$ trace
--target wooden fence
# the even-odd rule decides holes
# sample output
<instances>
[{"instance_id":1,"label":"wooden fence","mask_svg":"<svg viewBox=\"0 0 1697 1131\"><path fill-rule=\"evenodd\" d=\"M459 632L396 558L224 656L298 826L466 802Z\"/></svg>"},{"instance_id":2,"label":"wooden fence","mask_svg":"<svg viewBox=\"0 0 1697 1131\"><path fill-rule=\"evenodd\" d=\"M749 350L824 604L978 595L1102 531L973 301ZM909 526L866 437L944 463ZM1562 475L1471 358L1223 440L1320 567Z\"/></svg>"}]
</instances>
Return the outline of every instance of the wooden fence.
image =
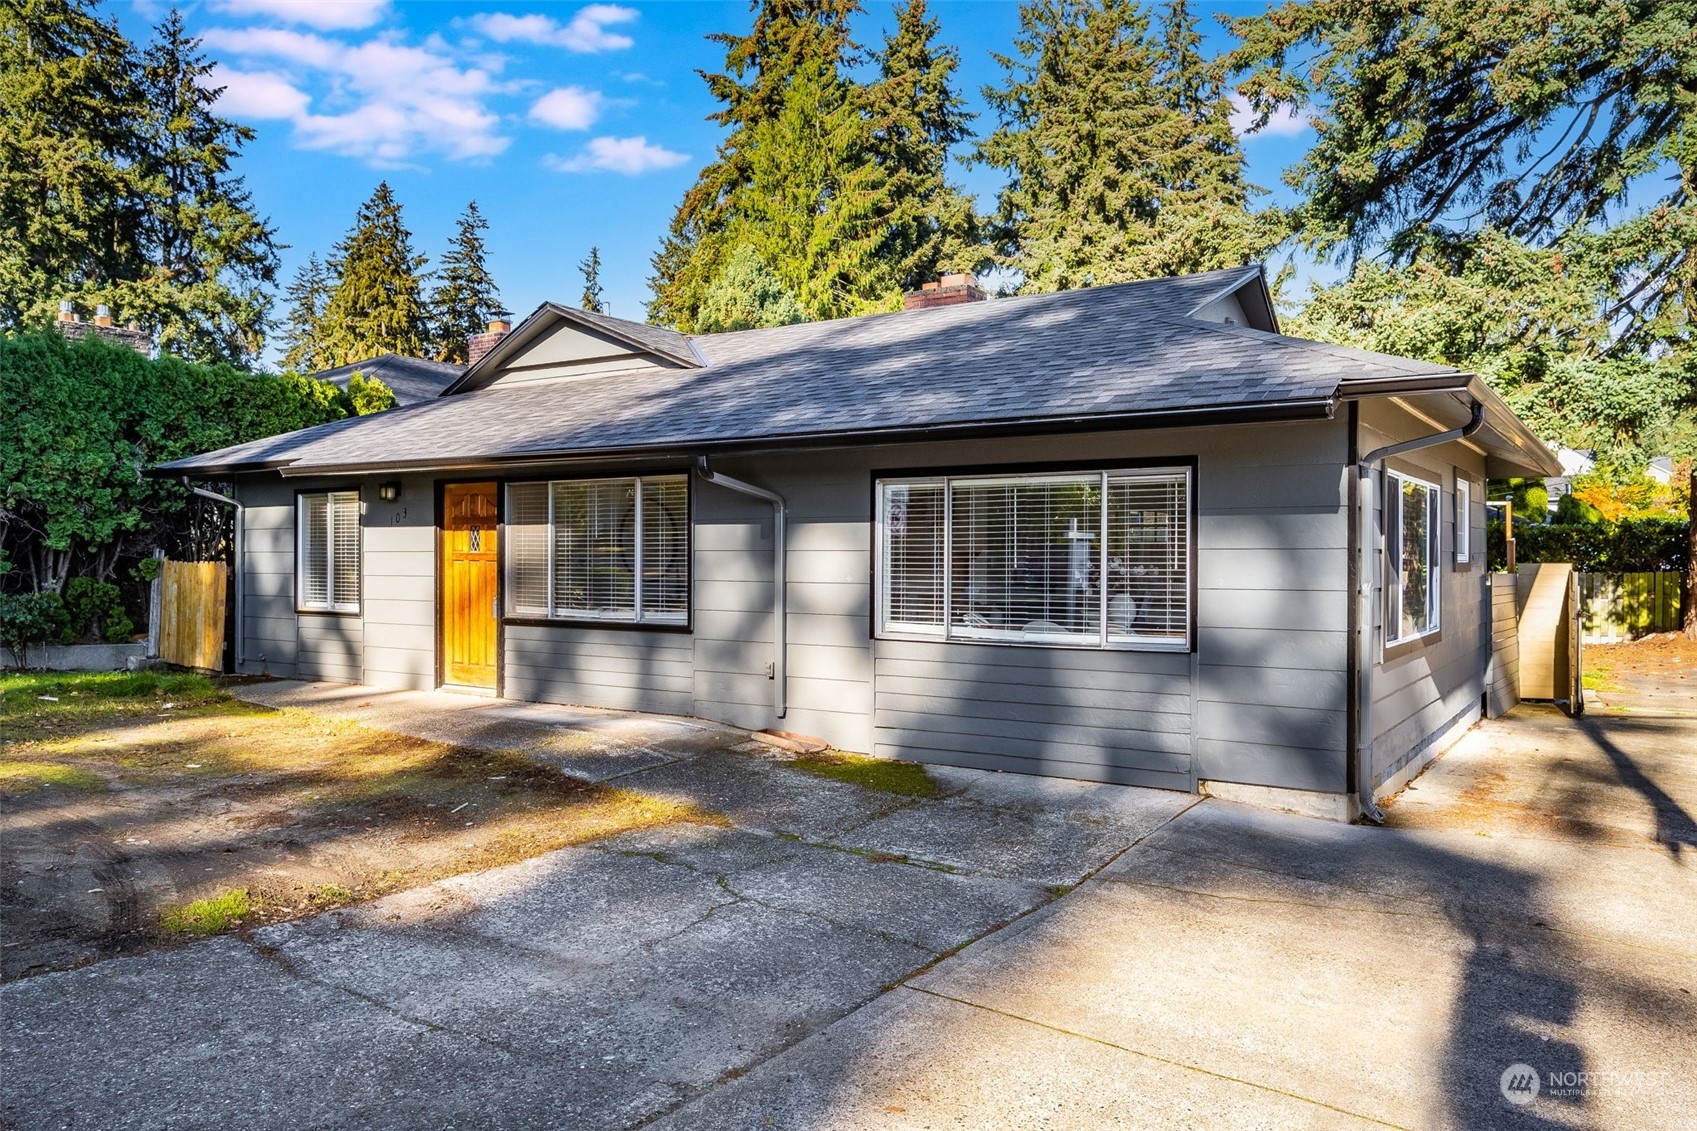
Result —
<instances>
[{"instance_id":1,"label":"wooden fence","mask_svg":"<svg viewBox=\"0 0 1697 1131\"><path fill-rule=\"evenodd\" d=\"M1618 574L1581 573L1577 575L1584 643L1609 643L1627 640L1652 632L1677 631L1681 626L1682 575L1675 571Z\"/></svg>"},{"instance_id":2,"label":"wooden fence","mask_svg":"<svg viewBox=\"0 0 1697 1131\"><path fill-rule=\"evenodd\" d=\"M193 668L221 671L223 667L228 570L223 562L179 562L166 560L162 563L158 655L167 662Z\"/></svg>"}]
</instances>

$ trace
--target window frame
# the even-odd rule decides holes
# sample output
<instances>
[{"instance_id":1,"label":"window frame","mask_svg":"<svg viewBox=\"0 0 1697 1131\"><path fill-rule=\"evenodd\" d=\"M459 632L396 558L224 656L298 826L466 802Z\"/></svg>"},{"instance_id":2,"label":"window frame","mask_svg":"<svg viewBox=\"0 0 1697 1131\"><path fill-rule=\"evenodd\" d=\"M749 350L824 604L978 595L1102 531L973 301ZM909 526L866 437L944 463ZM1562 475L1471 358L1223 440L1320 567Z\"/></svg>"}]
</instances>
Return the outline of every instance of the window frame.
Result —
<instances>
[{"instance_id":1,"label":"window frame","mask_svg":"<svg viewBox=\"0 0 1697 1131\"><path fill-rule=\"evenodd\" d=\"M685 469L671 468L609 475L604 473L500 480L500 512L502 516L499 536L501 623L505 625L572 626L687 634L693 631L694 597L694 487L692 475ZM617 483L635 484L637 488L633 506L637 524L633 530L633 614L629 616L600 616L590 613L559 614L554 602L557 538L554 524L555 484ZM681 617L658 618L642 610L641 558L643 551L641 516L643 481L681 480L684 492L683 521L684 609ZM512 491L514 487L544 486L548 502L546 583L549 603L546 611L514 610L519 588L513 582L513 570L517 564L512 551Z\"/></svg>"},{"instance_id":2,"label":"window frame","mask_svg":"<svg viewBox=\"0 0 1697 1131\"><path fill-rule=\"evenodd\" d=\"M1453 540L1455 562L1459 565L1471 564L1472 559L1471 548L1472 482L1458 472L1455 482L1454 504L1456 513Z\"/></svg>"},{"instance_id":3,"label":"window frame","mask_svg":"<svg viewBox=\"0 0 1697 1131\"><path fill-rule=\"evenodd\" d=\"M361 616L363 611L364 567L363 541L365 504L361 487L351 486L299 489L295 491L294 581L296 613L303 614L337 616ZM309 601L306 595L304 568L306 557L307 523L305 517L306 499L321 496L331 499L337 495L352 495L358 541L355 598L348 602L337 602L335 598L334 505L327 505L326 592L331 600L321 604Z\"/></svg>"},{"instance_id":4,"label":"window frame","mask_svg":"<svg viewBox=\"0 0 1697 1131\"><path fill-rule=\"evenodd\" d=\"M1384 599L1384 650L1389 651L1438 638L1442 630L1442 536L1441 507L1443 491L1439 485L1416 474L1386 467L1384 475L1384 541L1385 567L1383 583ZM1403 584L1401 545L1403 540L1402 487L1406 483L1425 489L1428 512L1427 540L1427 627L1421 632L1401 636ZM1393 501L1395 505L1395 522L1391 519Z\"/></svg>"},{"instance_id":5,"label":"window frame","mask_svg":"<svg viewBox=\"0 0 1697 1131\"><path fill-rule=\"evenodd\" d=\"M872 528L870 638L955 645L1126 652L1195 653L1197 645L1198 465L1195 457L1171 457L1158 459L990 465L911 469L875 469L870 478ZM1106 591L1097 639L1088 641L1075 638L1015 639L956 635L951 624L953 604L953 495L950 483L977 480L1037 480L1085 475L1102 477L1104 486L1114 477L1182 477L1184 486L1185 544L1183 553L1185 616L1183 636L1110 639ZM886 617L885 603L891 588L886 566L885 487L928 483L943 485L943 609L941 625L893 627ZM1107 525L1108 491L1102 490L1103 526ZM1103 536L1101 553L1106 555L1110 539Z\"/></svg>"}]
</instances>

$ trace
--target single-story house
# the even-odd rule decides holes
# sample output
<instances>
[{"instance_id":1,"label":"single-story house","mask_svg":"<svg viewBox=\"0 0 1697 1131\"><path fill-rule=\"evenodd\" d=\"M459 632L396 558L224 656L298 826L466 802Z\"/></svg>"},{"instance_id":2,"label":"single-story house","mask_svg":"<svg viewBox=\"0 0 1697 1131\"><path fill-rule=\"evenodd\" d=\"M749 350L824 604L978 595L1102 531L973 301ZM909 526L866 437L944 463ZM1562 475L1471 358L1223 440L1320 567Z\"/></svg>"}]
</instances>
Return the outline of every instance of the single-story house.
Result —
<instances>
[{"instance_id":1,"label":"single-story house","mask_svg":"<svg viewBox=\"0 0 1697 1131\"><path fill-rule=\"evenodd\" d=\"M385 353L359 361L312 373L313 378L330 382L346 391L353 373L357 372L367 379L378 379L394 393L397 407L435 398L464 373L467 366L392 353Z\"/></svg>"},{"instance_id":2,"label":"single-story house","mask_svg":"<svg viewBox=\"0 0 1697 1131\"><path fill-rule=\"evenodd\" d=\"M1557 474L1552 454L1476 377L1451 368L1282 336L1261 269L1247 268L988 302L967 275L915 293L901 313L696 336L550 304L478 345L487 351L436 399L165 464L156 473L232 481L243 511L237 586L239 671L688 715L818 736L842 749L937 763L1244 796L1271 789L1340 814L1398 784L1480 716L1491 643L1483 484L1486 477Z\"/></svg>"}]
</instances>

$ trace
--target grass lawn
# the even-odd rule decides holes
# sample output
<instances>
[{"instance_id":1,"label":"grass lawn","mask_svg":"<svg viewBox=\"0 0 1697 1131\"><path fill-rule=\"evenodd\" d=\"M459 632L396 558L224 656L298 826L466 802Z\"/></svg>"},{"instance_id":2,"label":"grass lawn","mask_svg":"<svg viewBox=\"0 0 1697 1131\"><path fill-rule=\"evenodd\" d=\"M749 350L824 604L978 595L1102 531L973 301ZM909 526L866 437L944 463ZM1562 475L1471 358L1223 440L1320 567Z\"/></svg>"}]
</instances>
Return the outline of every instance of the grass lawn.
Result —
<instances>
[{"instance_id":1,"label":"grass lawn","mask_svg":"<svg viewBox=\"0 0 1697 1131\"><path fill-rule=\"evenodd\" d=\"M0 675L0 910L8 927L0 974L8 978L191 937L279 921L629 830L680 821L721 822L715 815L625 790L589 784L517 755L483 752L402 736L299 711L276 711L241 703L202 676L145 672L104 674L30 673Z\"/></svg>"}]
</instances>

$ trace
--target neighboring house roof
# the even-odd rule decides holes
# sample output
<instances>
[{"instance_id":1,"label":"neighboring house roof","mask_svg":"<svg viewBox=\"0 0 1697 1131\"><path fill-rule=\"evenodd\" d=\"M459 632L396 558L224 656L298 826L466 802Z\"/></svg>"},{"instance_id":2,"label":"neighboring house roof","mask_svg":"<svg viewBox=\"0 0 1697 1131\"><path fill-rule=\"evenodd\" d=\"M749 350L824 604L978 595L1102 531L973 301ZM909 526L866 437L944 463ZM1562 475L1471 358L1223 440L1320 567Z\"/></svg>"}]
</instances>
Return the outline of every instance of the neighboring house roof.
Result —
<instances>
[{"instance_id":1,"label":"neighboring house roof","mask_svg":"<svg viewBox=\"0 0 1697 1131\"><path fill-rule=\"evenodd\" d=\"M346 390L351 375L357 371L368 379L377 378L395 394L398 407L436 398L465 372L467 366L389 353L311 374L316 379L329 381Z\"/></svg>"},{"instance_id":2,"label":"neighboring house roof","mask_svg":"<svg viewBox=\"0 0 1697 1131\"><path fill-rule=\"evenodd\" d=\"M1291 338L1276 334L1261 269L1252 268L758 330L688 336L545 303L439 399L370 417L341 421L162 465L161 472L217 472L276 467L291 475L363 469L448 468L578 457L599 457L1043 431L1070 431L1187 422L1330 417L1348 396L1477 391L1490 409L1484 442L1525 454L1522 465L1543 468L1551 456L1476 379L1453 368ZM658 364L643 371L479 388L530 340L563 324L590 325L653 353ZM1251 325L1234 325L1190 316L1235 291Z\"/></svg>"}]
</instances>

